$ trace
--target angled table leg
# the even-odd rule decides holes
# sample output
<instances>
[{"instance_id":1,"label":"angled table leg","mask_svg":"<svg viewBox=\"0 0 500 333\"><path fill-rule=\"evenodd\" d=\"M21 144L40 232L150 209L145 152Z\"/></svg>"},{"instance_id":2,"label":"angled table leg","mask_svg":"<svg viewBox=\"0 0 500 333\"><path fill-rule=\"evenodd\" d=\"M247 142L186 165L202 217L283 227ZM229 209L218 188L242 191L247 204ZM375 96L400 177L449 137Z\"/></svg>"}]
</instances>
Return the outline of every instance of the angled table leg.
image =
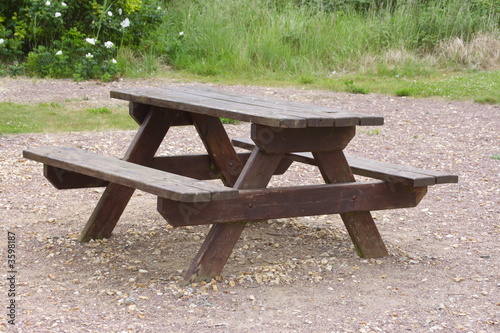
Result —
<instances>
[{"instance_id":1,"label":"angled table leg","mask_svg":"<svg viewBox=\"0 0 500 333\"><path fill-rule=\"evenodd\" d=\"M208 235L185 276L185 281L192 281L209 280L220 274L247 223L228 223L213 225ZM284 154L270 154L262 152L257 148L255 148L245 166L234 186L236 188L240 189L261 188L266 187L276 169L283 158Z\"/></svg>"},{"instance_id":2,"label":"angled table leg","mask_svg":"<svg viewBox=\"0 0 500 333\"><path fill-rule=\"evenodd\" d=\"M219 118L194 113L190 115L193 122L215 167L220 174L221 179L226 186L233 186L237 180L243 168L243 164L240 160Z\"/></svg>"},{"instance_id":3,"label":"angled table leg","mask_svg":"<svg viewBox=\"0 0 500 333\"><path fill-rule=\"evenodd\" d=\"M344 223L353 242L359 256L365 258L374 258L388 255L388 252L377 228L369 211L363 212L345 213L340 215ZM330 152L317 152L313 153L315 159L321 172L323 177L327 183L334 183L351 182L355 181L354 176L344 155L341 150Z\"/></svg>"},{"instance_id":4,"label":"angled table leg","mask_svg":"<svg viewBox=\"0 0 500 333\"><path fill-rule=\"evenodd\" d=\"M80 235L79 242L86 242L92 239L96 239L109 238L115 226L126 207L135 190L135 189L112 183L109 183L107 187L83 230ZM169 128L177 116L179 112L168 111L155 107L151 107L144 119L123 160L144 165L150 164L157 150L164 138Z\"/></svg>"}]
</instances>

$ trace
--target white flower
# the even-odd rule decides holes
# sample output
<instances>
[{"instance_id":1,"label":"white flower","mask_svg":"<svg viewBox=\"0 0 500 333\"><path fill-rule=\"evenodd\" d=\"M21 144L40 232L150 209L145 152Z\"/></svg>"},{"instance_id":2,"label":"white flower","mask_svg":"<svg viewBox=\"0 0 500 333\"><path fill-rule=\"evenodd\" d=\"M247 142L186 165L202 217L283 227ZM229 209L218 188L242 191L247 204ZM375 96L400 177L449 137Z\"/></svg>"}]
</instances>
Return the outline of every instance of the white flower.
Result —
<instances>
[{"instance_id":1,"label":"white flower","mask_svg":"<svg viewBox=\"0 0 500 333\"><path fill-rule=\"evenodd\" d=\"M50 6L51 4L51 2L50 1L46 1L45 4L46 6Z\"/></svg>"},{"instance_id":2,"label":"white flower","mask_svg":"<svg viewBox=\"0 0 500 333\"><path fill-rule=\"evenodd\" d=\"M114 43L110 41L108 41L104 43L104 46L109 49L110 47L111 49L114 45Z\"/></svg>"},{"instance_id":3,"label":"white flower","mask_svg":"<svg viewBox=\"0 0 500 333\"><path fill-rule=\"evenodd\" d=\"M108 10L107 15L111 17L112 15L113 17L113 14L110 10L109 12Z\"/></svg>"},{"instance_id":4,"label":"white flower","mask_svg":"<svg viewBox=\"0 0 500 333\"><path fill-rule=\"evenodd\" d=\"M117 63L116 59L113 58L111 61L112 63L116 64Z\"/></svg>"},{"instance_id":5,"label":"white flower","mask_svg":"<svg viewBox=\"0 0 500 333\"><path fill-rule=\"evenodd\" d=\"M119 15L122 15L122 10L120 7L118 10Z\"/></svg>"},{"instance_id":6,"label":"white flower","mask_svg":"<svg viewBox=\"0 0 500 333\"><path fill-rule=\"evenodd\" d=\"M93 58L93 55L91 53L87 53L86 56L86 58Z\"/></svg>"},{"instance_id":7,"label":"white flower","mask_svg":"<svg viewBox=\"0 0 500 333\"><path fill-rule=\"evenodd\" d=\"M179 31L179 36L183 36L184 34L184 33L182 30L180 33Z\"/></svg>"},{"instance_id":8,"label":"white flower","mask_svg":"<svg viewBox=\"0 0 500 333\"><path fill-rule=\"evenodd\" d=\"M67 4L63 2L61 4L64 8L65 6L66 8Z\"/></svg>"},{"instance_id":9,"label":"white flower","mask_svg":"<svg viewBox=\"0 0 500 333\"><path fill-rule=\"evenodd\" d=\"M3 44L5 41L3 38L0 38L0 44Z\"/></svg>"},{"instance_id":10,"label":"white flower","mask_svg":"<svg viewBox=\"0 0 500 333\"><path fill-rule=\"evenodd\" d=\"M60 50L56 52L56 55L62 55L62 51Z\"/></svg>"},{"instance_id":11,"label":"white flower","mask_svg":"<svg viewBox=\"0 0 500 333\"><path fill-rule=\"evenodd\" d=\"M124 28L126 28L130 26L130 20L128 18L124 18L126 19L119 24Z\"/></svg>"},{"instance_id":12,"label":"white flower","mask_svg":"<svg viewBox=\"0 0 500 333\"><path fill-rule=\"evenodd\" d=\"M59 12L55 12L55 16L56 18L61 16L62 14Z\"/></svg>"},{"instance_id":13,"label":"white flower","mask_svg":"<svg viewBox=\"0 0 500 333\"><path fill-rule=\"evenodd\" d=\"M86 41L91 44L94 45L95 45L95 39L93 38L86 38Z\"/></svg>"}]
</instances>

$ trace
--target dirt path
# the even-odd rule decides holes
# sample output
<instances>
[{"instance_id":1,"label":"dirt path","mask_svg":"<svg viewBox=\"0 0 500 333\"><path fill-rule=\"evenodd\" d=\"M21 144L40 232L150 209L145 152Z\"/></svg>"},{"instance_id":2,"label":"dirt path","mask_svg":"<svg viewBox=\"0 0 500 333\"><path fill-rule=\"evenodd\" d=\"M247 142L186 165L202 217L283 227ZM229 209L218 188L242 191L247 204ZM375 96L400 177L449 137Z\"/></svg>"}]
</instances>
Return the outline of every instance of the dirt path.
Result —
<instances>
[{"instance_id":1,"label":"dirt path","mask_svg":"<svg viewBox=\"0 0 500 333\"><path fill-rule=\"evenodd\" d=\"M459 183L432 187L417 208L374 212L377 224L390 252L389 257L372 260L358 259L342 223L336 215L289 219L252 224L245 231L220 279L205 285L183 286L181 277L209 229L202 227L173 229L157 214L153 195L136 192L110 240L79 244L76 240L101 193L101 189L57 191L43 178L41 165L21 158L22 149L40 145L76 146L116 157L123 154L134 133L128 131L14 135L0 136L0 194L1 230L0 245L2 257L0 330L24 332L431 332L496 332L500 324L500 230L499 207L500 161L490 157L500 153L499 106L375 95L357 95L320 91L234 86L229 89L331 106L385 117L386 125L375 128L361 128L348 150L351 154L420 167L451 172L460 175ZM109 90L122 87L179 84L168 80L128 81L103 84L88 82L0 79L0 101L27 103L75 100L92 105L119 103L108 98ZM8 230L16 235L16 327L8 324L7 310L9 286L6 255ZM176 145L163 144L162 152L195 152L197 136L188 128L177 128L168 136ZM321 175L313 168L295 165L291 170L274 184L318 183ZM231 136L246 135L246 126L233 125L227 127Z\"/></svg>"}]
</instances>

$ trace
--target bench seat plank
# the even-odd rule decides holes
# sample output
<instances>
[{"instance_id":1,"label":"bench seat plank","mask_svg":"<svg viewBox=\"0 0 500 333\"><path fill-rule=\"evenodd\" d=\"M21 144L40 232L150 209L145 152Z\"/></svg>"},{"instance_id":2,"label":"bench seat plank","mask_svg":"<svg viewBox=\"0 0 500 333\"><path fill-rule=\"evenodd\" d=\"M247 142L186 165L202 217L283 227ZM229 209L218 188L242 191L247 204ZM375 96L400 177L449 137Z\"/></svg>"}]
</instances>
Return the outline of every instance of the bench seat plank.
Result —
<instances>
[{"instance_id":1,"label":"bench seat plank","mask_svg":"<svg viewBox=\"0 0 500 333\"><path fill-rule=\"evenodd\" d=\"M422 169L406 166L393 164L385 162L381 162L369 159L350 156L346 154L346 157L353 173L358 175L387 181L415 187L447 183L458 183L458 176L442 172ZM313 165L317 165L311 153L307 152L296 153L288 154L287 157L295 161ZM238 138L231 140L236 147L251 150L256 146L250 138Z\"/></svg>"},{"instance_id":2,"label":"bench seat plank","mask_svg":"<svg viewBox=\"0 0 500 333\"><path fill-rule=\"evenodd\" d=\"M23 151L24 157L62 169L137 189L176 201L189 202L207 202L213 200L231 199L238 196L238 191L234 189L162 171L110 157L101 155L80 149L64 147L38 147Z\"/></svg>"}]
</instances>

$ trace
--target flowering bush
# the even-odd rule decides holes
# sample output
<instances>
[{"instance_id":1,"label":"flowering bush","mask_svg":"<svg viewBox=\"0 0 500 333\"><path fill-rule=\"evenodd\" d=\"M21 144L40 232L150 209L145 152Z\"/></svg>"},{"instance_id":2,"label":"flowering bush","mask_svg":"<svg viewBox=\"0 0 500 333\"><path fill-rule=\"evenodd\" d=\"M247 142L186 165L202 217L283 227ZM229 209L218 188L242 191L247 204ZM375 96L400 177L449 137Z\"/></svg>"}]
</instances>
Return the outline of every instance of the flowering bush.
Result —
<instances>
[{"instance_id":1,"label":"flowering bush","mask_svg":"<svg viewBox=\"0 0 500 333\"><path fill-rule=\"evenodd\" d=\"M71 77L76 80L82 80L94 78L98 78L104 81L109 81L115 78L118 73L117 61L113 58L116 51L116 47L114 43L110 41L102 43L94 38L86 38L83 33L78 32L76 28L73 28L63 35L59 41L55 41L53 48L48 48L40 44L36 49L29 53L25 66L26 71L43 77L48 76L58 78Z\"/></svg>"},{"instance_id":2,"label":"flowering bush","mask_svg":"<svg viewBox=\"0 0 500 333\"><path fill-rule=\"evenodd\" d=\"M118 75L118 67L115 59L118 47L126 46L138 49L142 41L152 32L161 21L164 13L154 0L90 0L27 0L21 1L7 0L5 10L0 8L0 62L5 63L26 59L25 67L26 73L39 76L64 77L72 77L79 80L94 78L110 81Z\"/></svg>"}]
</instances>

